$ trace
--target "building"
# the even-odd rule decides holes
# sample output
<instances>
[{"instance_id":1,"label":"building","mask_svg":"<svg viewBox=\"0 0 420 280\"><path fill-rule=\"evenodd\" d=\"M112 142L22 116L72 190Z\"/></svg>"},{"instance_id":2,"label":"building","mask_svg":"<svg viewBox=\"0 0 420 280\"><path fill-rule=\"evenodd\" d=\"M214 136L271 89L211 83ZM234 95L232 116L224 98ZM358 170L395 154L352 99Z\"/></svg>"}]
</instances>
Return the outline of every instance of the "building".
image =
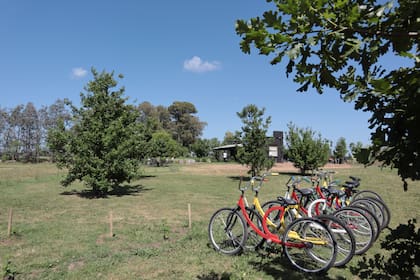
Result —
<instances>
[{"instance_id":1,"label":"building","mask_svg":"<svg viewBox=\"0 0 420 280\"><path fill-rule=\"evenodd\" d=\"M283 136L283 132L281 131L273 131L273 135L272 137L268 137L269 139L269 149L268 153L269 157L274 158L276 163L283 162L284 160L284 155Z\"/></svg>"},{"instance_id":2,"label":"building","mask_svg":"<svg viewBox=\"0 0 420 280\"><path fill-rule=\"evenodd\" d=\"M268 156L273 159L277 162L283 162L284 158L283 131L274 131L272 137L267 137L269 146L268 151ZM236 156L238 147L242 147L242 144L228 144L230 145L225 145L213 148L214 151L219 151L217 159L227 161L230 160L236 160Z\"/></svg>"}]
</instances>

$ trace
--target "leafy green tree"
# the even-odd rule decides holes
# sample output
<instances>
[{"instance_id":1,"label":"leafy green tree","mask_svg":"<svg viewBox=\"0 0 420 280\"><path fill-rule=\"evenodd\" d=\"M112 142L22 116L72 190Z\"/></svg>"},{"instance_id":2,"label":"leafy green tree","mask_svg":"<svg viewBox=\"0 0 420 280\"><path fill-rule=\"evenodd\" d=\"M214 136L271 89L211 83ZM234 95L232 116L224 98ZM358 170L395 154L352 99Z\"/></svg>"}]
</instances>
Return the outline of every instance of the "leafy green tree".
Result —
<instances>
[{"instance_id":1,"label":"leafy green tree","mask_svg":"<svg viewBox=\"0 0 420 280\"><path fill-rule=\"evenodd\" d=\"M420 21L420 1L404 0L384 2L377 0L303 0L299 1L283 0L266 0L275 5L260 17L237 21L236 31L242 38L240 45L243 52L250 53L253 45L262 55L272 55L271 64L280 64L284 58L289 59L285 68L287 76L294 75L293 80L300 85L297 91L307 91L311 86L321 94L325 88L337 89L344 100L355 100L355 109L371 112L370 122L373 160L378 160L389 166L396 167L400 176L404 181L408 178L415 180L420 179L420 132L418 127L420 112L420 75L419 39ZM383 66L381 59L386 55L392 55L400 58L401 63L394 63L395 67Z\"/></svg>"},{"instance_id":2,"label":"leafy green tree","mask_svg":"<svg viewBox=\"0 0 420 280\"><path fill-rule=\"evenodd\" d=\"M172 131L174 139L181 143L184 147L188 147L198 139L202 132L206 124L205 122L201 122L197 116L195 116L197 110L193 104L189 102L185 102L175 101L168 108L172 121Z\"/></svg>"},{"instance_id":3,"label":"leafy green tree","mask_svg":"<svg viewBox=\"0 0 420 280\"><path fill-rule=\"evenodd\" d=\"M25 161L30 161L34 162L38 160L40 151L41 137L41 127L38 112L33 103L29 102L22 111L21 116L21 143L22 147L21 148L23 156Z\"/></svg>"},{"instance_id":4,"label":"leafy green tree","mask_svg":"<svg viewBox=\"0 0 420 280\"><path fill-rule=\"evenodd\" d=\"M100 73L92 68L93 80L89 82L85 88L86 93L81 93L81 108L72 107L74 119L74 125L70 128L66 128L62 120L57 128L51 130L48 137L49 148L56 154L57 166L68 170L67 176L62 182L63 186L67 186L76 180L83 181L92 191L96 195L106 195L110 188L114 188L125 182L129 182L139 175L139 165L145 153L146 133L142 124L137 121L139 117L138 111L133 106L125 104L127 99L123 97L125 87L115 90L111 90L117 86L117 82L114 78L114 73L108 73L104 71Z\"/></svg>"},{"instance_id":5,"label":"leafy green tree","mask_svg":"<svg viewBox=\"0 0 420 280\"><path fill-rule=\"evenodd\" d=\"M7 156L4 154L5 148L5 141L6 133L8 125L8 114L6 110L1 108L0 109L0 151L2 155L2 159L6 159Z\"/></svg>"},{"instance_id":6,"label":"leafy green tree","mask_svg":"<svg viewBox=\"0 0 420 280\"><path fill-rule=\"evenodd\" d=\"M365 165L369 163L369 155L370 153L369 148L365 148L363 147L363 143L359 142L355 143L350 143L350 145L349 145L352 156L355 158L358 163L365 164Z\"/></svg>"},{"instance_id":7,"label":"leafy green tree","mask_svg":"<svg viewBox=\"0 0 420 280\"><path fill-rule=\"evenodd\" d=\"M226 131L224 137L222 144L225 145L234 144L239 142L237 133L232 133L234 132Z\"/></svg>"},{"instance_id":8,"label":"leafy green tree","mask_svg":"<svg viewBox=\"0 0 420 280\"><path fill-rule=\"evenodd\" d=\"M343 163L347 154L348 150L347 151L347 146L345 138L341 137L337 140L337 142L333 153L335 158L336 159L340 162L338 163Z\"/></svg>"},{"instance_id":9,"label":"leafy green tree","mask_svg":"<svg viewBox=\"0 0 420 280\"><path fill-rule=\"evenodd\" d=\"M271 123L271 118L270 116L264 119L265 108L260 109L255 105L251 104L243 108L241 112L237 112L238 117L240 118L243 124L241 131L239 133L239 138L243 146L238 151L238 158L241 163L249 166L250 168L249 173L253 176L258 175L262 169L269 169L274 165L274 161L268 157L268 149L267 132L268 128Z\"/></svg>"},{"instance_id":10,"label":"leafy green tree","mask_svg":"<svg viewBox=\"0 0 420 280\"><path fill-rule=\"evenodd\" d=\"M210 139L197 139L191 146L191 151L199 158L203 158L211 156L213 152L213 148L219 146L220 144L219 140L216 138L212 138Z\"/></svg>"},{"instance_id":11,"label":"leafy green tree","mask_svg":"<svg viewBox=\"0 0 420 280\"><path fill-rule=\"evenodd\" d=\"M64 122L64 126L68 127L72 125L71 124L72 116L70 110L66 104L65 100L58 99L51 105L47 106L43 106L38 112L40 120L41 147L44 151L48 155L52 157L53 161L55 161L55 155L51 151L47 150L47 143L46 143L48 135L48 131L52 129L57 128L58 124L62 121Z\"/></svg>"},{"instance_id":12,"label":"leafy green tree","mask_svg":"<svg viewBox=\"0 0 420 280\"><path fill-rule=\"evenodd\" d=\"M350 151L351 152L353 156L363 148L363 143L359 141L355 143L351 142L349 145Z\"/></svg>"},{"instance_id":13,"label":"leafy green tree","mask_svg":"<svg viewBox=\"0 0 420 280\"><path fill-rule=\"evenodd\" d=\"M159 131L152 134L152 137L148 143L148 149L149 151L148 156L156 159L158 164L159 165L162 158L169 158L181 156L185 152L185 148L181 146L178 142L174 140L168 132L164 131Z\"/></svg>"},{"instance_id":14,"label":"leafy green tree","mask_svg":"<svg viewBox=\"0 0 420 280\"><path fill-rule=\"evenodd\" d=\"M321 167L327 163L330 151L328 140L322 138L320 134L315 132L309 128L304 129L296 127L293 123L289 123L288 126L289 131L286 135L287 151L287 158L293 163L295 167L300 169L301 173L304 174L309 170L315 170L320 167Z\"/></svg>"}]
</instances>

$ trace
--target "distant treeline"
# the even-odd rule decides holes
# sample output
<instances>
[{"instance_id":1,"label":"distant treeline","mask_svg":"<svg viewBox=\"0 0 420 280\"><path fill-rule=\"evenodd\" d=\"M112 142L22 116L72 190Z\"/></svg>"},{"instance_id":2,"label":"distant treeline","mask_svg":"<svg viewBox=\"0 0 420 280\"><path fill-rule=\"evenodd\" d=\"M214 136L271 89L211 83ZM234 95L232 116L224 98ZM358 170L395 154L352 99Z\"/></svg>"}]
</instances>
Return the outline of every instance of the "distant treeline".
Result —
<instances>
[{"instance_id":1,"label":"distant treeline","mask_svg":"<svg viewBox=\"0 0 420 280\"><path fill-rule=\"evenodd\" d=\"M73 122L78 120L73 119L73 105L66 100L58 99L52 105L40 107L38 110L31 101L24 105L18 105L13 108L0 108L0 159L4 161L7 160L13 160L27 162L38 162L42 159L52 157L48 148L48 133L51 129L56 128L58 123L63 121L66 127L71 127ZM151 140L155 133L169 135L178 144L177 155L188 154L198 148L202 150L203 140L199 138L201 135L206 123L199 120L196 115L197 111L194 105L188 102L182 102L176 101L168 107L162 106L155 106L148 102L144 102L134 107L139 110L140 116L138 121L146 124ZM211 152L211 147L206 147L204 153L200 151L200 155L206 156L207 152ZM213 145L220 144L212 138Z\"/></svg>"}]
</instances>

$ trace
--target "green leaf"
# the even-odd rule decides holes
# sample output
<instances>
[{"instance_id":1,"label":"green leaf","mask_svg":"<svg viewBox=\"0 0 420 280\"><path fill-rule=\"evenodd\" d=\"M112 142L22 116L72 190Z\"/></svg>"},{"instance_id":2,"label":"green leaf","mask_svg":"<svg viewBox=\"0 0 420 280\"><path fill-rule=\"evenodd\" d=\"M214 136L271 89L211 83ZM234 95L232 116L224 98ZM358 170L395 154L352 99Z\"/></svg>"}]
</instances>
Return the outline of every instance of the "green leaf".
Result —
<instances>
[{"instance_id":1,"label":"green leaf","mask_svg":"<svg viewBox=\"0 0 420 280\"><path fill-rule=\"evenodd\" d=\"M389 82L385 79L375 79L377 80L372 80L371 83L374 88L376 92L384 93L390 90L391 86Z\"/></svg>"}]
</instances>

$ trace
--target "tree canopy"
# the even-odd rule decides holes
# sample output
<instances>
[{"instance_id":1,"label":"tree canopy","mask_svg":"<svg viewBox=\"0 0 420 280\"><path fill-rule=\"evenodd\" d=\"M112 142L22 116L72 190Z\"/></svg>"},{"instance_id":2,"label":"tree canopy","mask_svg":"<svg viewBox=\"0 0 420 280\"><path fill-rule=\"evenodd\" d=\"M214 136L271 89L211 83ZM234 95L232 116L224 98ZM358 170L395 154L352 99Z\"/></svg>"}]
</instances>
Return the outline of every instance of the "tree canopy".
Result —
<instances>
[{"instance_id":1,"label":"tree canopy","mask_svg":"<svg viewBox=\"0 0 420 280\"><path fill-rule=\"evenodd\" d=\"M173 126L171 127L174 139L181 143L184 147L188 147L196 141L201 134L206 124L205 122L201 122L197 116L195 116L197 110L193 104L189 102L184 102L176 101L168 107L169 113L173 122Z\"/></svg>"},{"instance_id":2,"label":"tree canopy","mask_svg":"<svg viewBox=\"0 0 420 280\"><path fill-rule=\"evenodd\" d=\"M237 20L236 31L242 39L240 43L241 50L245 53L250 53L253 45L263 55L272 55L271 64L280 64L284 58L288 60L285 66L287 76L293 75L293 80L300 85L298 91L308 91L311 86L320 94L326 88L336 89L344 100L355 100L355 109L370 112L370 128L374 130L371 135L373 160L378 160L397 169L404 182L408 178L415 180L420 179L420 132L415 125L419 122L420 108L420 59L419 55L420 1L403 0L386 2L374 0L265 0L273 5L271 10L249 20ZM393 67L383 66L383 59L386 55L401 58L402 63L397 64Z\"/></svg>"},{"instance_id":3,"label":"tree canopy","mask_svg":"<svg viewBox=\"0 0 420 280\"><path fill-rule=\"evenodd\" d=\"M250 104L243 108L241 112L237 112L238 117L241 119L243 124L242 129L238 134L239 139L243 146L238 151L238 158L241 163L249 166L250 168L249 172L253 176L258 175L262 169L270 169L274 163L272 159L268 158L268 141L266 136L268 128L271 122L271 117L264 118L265 108L259 109L256 105Z\"/></svg>"},{"instance_id":4,"label":"tree canopy","mask_svg":"<svg viewBox=\"0 0 420 280\"><path fill-rule=\"evenodd\" d=\"M328 162L329 152L330 150L328 140L322 138L321 134L318 133L309 128L304 129L296 127L293 123L289 123L288 126L289 131L286 135L287 151L287 158L293 163L296 168L299 168L302 174L309 170L313 171L323 166Z\"/></svg>"},{"instance_id":5,"label":"tree canopy","mask_svg":"<svg viewBox=\"0 0 420 280\"><path fill-rule=\"evenodd\" d=\"M81 107L78 108L69 103L72 107L74 120L74 126L66 128L63 122L56 128L50 131L48 141L50 149L56 153L57 166L67 168L68 172L66 177L62 182L63 186L67 186L76 180L80 180L90 187L95 195L105 195L110 188L118 187L123 182L128 182L139 175L139 165L146 151L145 140L146 133L142 124L138 121L139 115L134 106L125 104L126 100L123 96L124 88L112 90L118 85L112 74L104 71L100 73L92 68L93 80L89 82L85 88L86 93L81 93Z\"/></svg>"},{"instance_id":6,"label":"tree canopy","mask_svg":"<svg viewBox=\"0 0 420 280\"><path fill-rule=\"evenodd\" d=\"M346 141L344 137L340 137L337 141L335 148L333 152L334 158L340 162L338 163L343 163L347 154L348 150L347 149Z\"/></svg>"}]
</instances>

